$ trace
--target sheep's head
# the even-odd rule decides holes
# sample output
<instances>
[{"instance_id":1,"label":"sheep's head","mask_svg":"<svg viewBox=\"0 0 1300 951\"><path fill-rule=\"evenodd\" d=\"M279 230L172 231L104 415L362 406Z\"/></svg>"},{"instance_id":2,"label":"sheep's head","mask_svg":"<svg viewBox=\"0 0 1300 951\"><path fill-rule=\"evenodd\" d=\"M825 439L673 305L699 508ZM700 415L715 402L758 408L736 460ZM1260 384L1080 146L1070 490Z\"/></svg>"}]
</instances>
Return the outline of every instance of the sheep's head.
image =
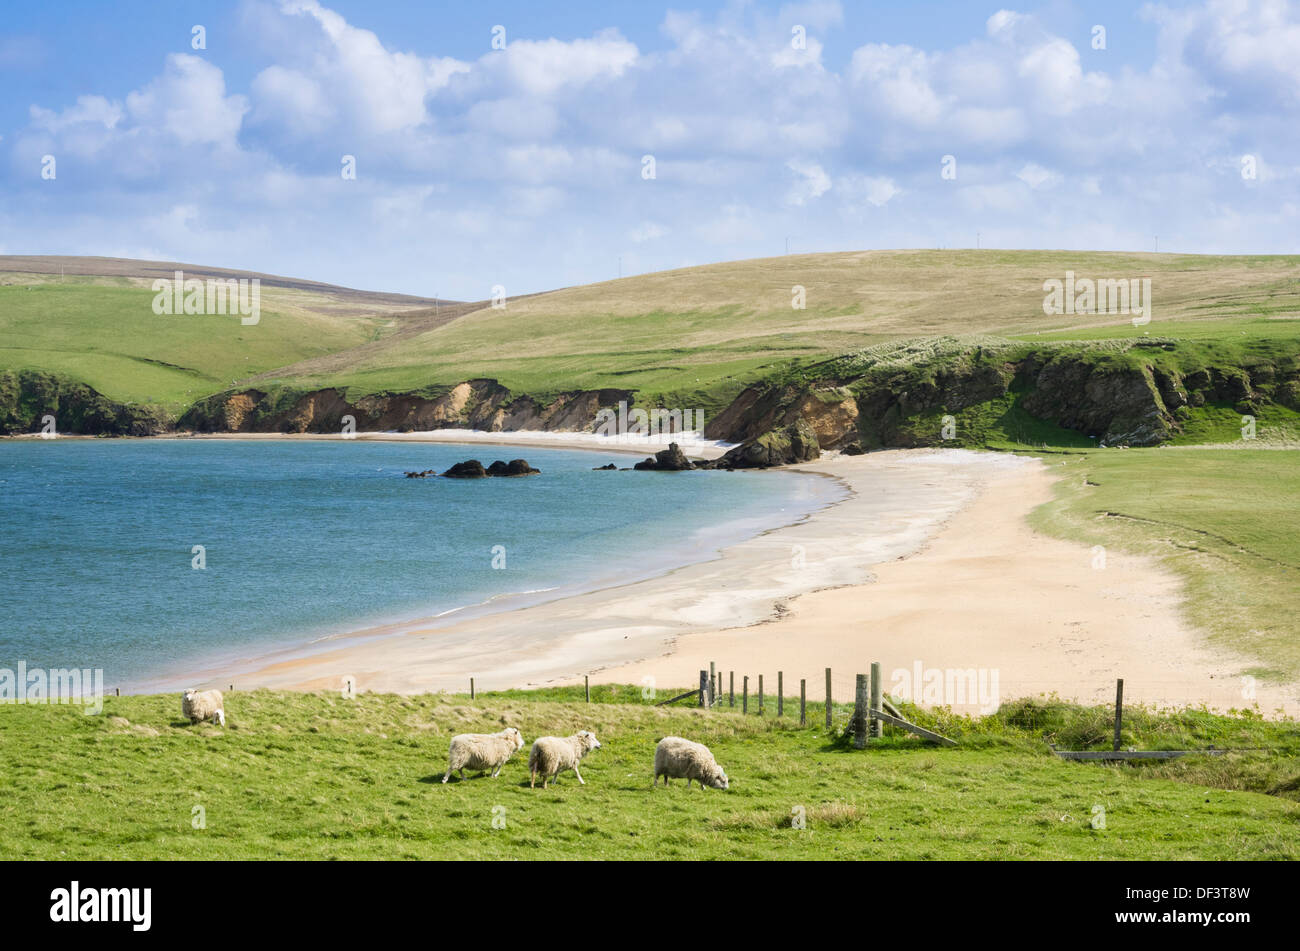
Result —
<instances>
[{"instance_id":1,"label":"sheep's head","mask_svg":"<svg viewBox=\"0 0 1300 951\"><path fill-rule=\"evenodd\" d=\"M593 732L582 730L577 735L585 752L589 752L601 748L601 745Z\"/></svg>"},{"instance_id":2,"label":"sheep's head","mask_svg":"<svg viewBox=\"0 0 1300 951\"><path fill-rule=\"evenodd\" d=\"M192 701L197 693L197 689L191 688L184 691L183 698L186 702Z\"/></svg>"},{"instance_id":3,"label":"sheep's head","mask_svg":"<svg viewBox=\"0 0 1300 951\"><path fill-rule=\"evenodd\" d=\"M729 789L729 781L725 773L720 767L716 767L714 772L709 781L709 787L717 789L725 790Z\"/></svg>"},{"instance_id":4,"label":"sheep's head","mask_svg":"<svg viewBox=\"0 0 1300 951\"><path fill-rule=\"evenodd\" d=\"M508 727L501 732L511 739L516 749L522 748L524 741L519 730L512 727Z\"/></svg>"}]
</instances>

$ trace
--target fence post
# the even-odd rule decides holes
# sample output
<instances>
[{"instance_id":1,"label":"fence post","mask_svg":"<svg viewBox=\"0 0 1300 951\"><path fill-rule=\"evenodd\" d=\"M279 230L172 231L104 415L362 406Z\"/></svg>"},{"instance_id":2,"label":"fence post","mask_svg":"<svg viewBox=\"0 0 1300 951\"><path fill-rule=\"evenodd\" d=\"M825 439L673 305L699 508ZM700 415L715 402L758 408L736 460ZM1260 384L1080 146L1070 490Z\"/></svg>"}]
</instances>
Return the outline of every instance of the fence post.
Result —
<instances>
[{"instance_id":1,"label":"fence post","mask_svg":"<svg viewBox=\"0 0 1300 951\"><path fill-rule=\"evenodd\" d=\"M591 703L590 694L589 675L584 675L585 699L587 703Z\"/></svg>"},{"instance_id":2,"label":"fence post","mask_svg":"<svg viewBox=\"0 0 1300 951\"><path fill-rule=\"evenodd\" d=\"M881 696L882 692L881 675L881 666L879 662L872 662L870 680L870 709L876 711L881 710ZM883 722L873 716L870 725L870 736L880 738L883 734Z\"/></svg>"},{"instance_id":3,"label":"fence post","mask_svg":"<svg viewBox=\"0 0 1300 951\"><path fill-rule=\"evenodd\" d=\"M470 679L470 693L471 699L475 699L475 682L473 676Z\"/></svg>"},{"instance_id":4,"label":"fence post","mask_svg":"<svg viewBox=\"0 0 1300 951\"><path fill-rule=\"evenodd\" d=\"M700 670L699 675L699 707L707 707L708 683L708 672L705 670Z\"/></svg>"},{"instance_id":5,"label":"fence post","mask_svg":"<svg viewBox=\"0 0 1300 951\"><path fill-rule=\"evenodd\" d=\"M868 677L864 674L857 674L855 684L854 747L858 749L865 749L867 741L867 716L868 688Z\"/></svg>"},{"instance_id":6,"label":"fence post","mask_svg":"<svg viewBox=\"0 0 1300 951\"><path fill-rule=\"evenodd\" d=\"M712 660L709 664L709 680L710 702L709 706L712 707L718 692L716 678L716 664Z\"/></svg>"},{"instance_id":7,"label":"fence post","mask_svg":"<svg viewBox=\"0 0 1300 951\"><path fill-rule=\"evenodd\" d=\"M832 669L828 666L825 670L825 725L828 732L832 729Z\"/></svg>"},{"instance_id":8,"label":"fence post","mask_svg":"<svg viewBox=\"0 0 1300 951\"><path fill-rule=\"evenodd\" d=\"M1114 724L1113 751L1118 752L1121 746L1122 712L1123 694L1123 679L1117 679Z\"/></svg>"},{"instance_id":9,"label":"fence post","mask_svg":"<svg viewBox=\"0 0 1300 951\"><path fill-rule=\"evenodd\" d=\"M734 675L734 670L729 673L729 703L730 707L734 708L735 704Z\"/></svg>"},{"instance_id":10,"label":"fence post","mask_svg":"<svg viewBox=\"0 0 1300 951\"><path fill-rule=\"evenodd\" d=\"M784 697L783 682L783 672L778 670L778 707L777 714L778 718L783 717L783 701Z\"/></svg>"},{"instance_id":11,"label":"fence post","mask_svg":"<svg viewBox=\"0 0 1300 951\"><path fill-rule=\"evenodd\" d=\"M805 728L807 724L806 711L806 679L800 679L800 726Z\"/></svg>"},{"instance_id":12,"label":"fence post","mask_svg":"<svg viewBox=\"0 0 1300 951\"><path fill-rule=\"evenodd\" d=\"M764 675L760 674L758 677L758 715L762 717L764 710Z\"/></svg>"},{"instance_id":13,"label":"fence post","mask_svg":"<svg viewBox=\"0 0 1300 951\"><path fill-rule=\"evenodd\" d=\"M748 677L746 674L743 678L742 707L742 714L747 714L748 704Z\"/></svg>"}]
</instances>

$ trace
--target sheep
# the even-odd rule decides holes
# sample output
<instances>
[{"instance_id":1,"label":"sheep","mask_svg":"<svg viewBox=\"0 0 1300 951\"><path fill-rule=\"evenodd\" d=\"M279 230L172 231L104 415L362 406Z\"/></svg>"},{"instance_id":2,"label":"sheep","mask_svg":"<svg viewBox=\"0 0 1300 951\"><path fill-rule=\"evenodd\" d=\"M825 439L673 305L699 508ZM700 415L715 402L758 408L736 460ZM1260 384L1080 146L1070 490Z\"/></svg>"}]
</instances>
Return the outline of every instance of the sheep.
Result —
<instances>
[{"instance_id":1,"label":"sheep","mask_svg":"<svg viewBox=\"0 0 1300 951\"><path fill-rule=\"evenodd\" d=\"M580 761L589 753L602 747L593 732L583 730L572 736L564 738L554 737L542 737L537 739L531 747L529 758L530 788L534 788L536 779L539 774L543 777L543 789L547 788L550 781L555 781L561 771L572 769L581 784L586 785L578 769Z\"/></svg>"},{"instance_id":2,"label":"sheep","mask_svg":"<svg viewBox=\"0 0 1300 951\"><path fill-rule=\"evenodd\" d=\"M656 748L654 762L654 779L652 785L657 785L659 776L663 775L665 788L670 778L686 778L688 789L692 779L698 781L702 790L709 787L725 790L729 788L728 778L708 748L702 744L679 737L669 736L660 740Z\"/></svg>"},{"instance_id":3,"label":"sheep","mask_svg":"<svg viewBox=\"0 0 1300 951\"><path fill-rule=\"evenodd\" d=\"M225 727L224 703L222 693L218 690L199 691L191 687L184 692L182 702L182 712L194 725L205 719Z\"/></svg>"},{"instance_id":4,"label":"sheep","mask_svg":"<svg viewBox=\"0 0 1300 951\"><path fill-rule=\"evenodd\" d=\"M459 734L451 739L449 749L449 765L442 781L445 785L453 771L458 771L463 780L465 768L491 772L493 778L498 776L501 768L525 743L518 729L510 727L496 734Z\"/></svg>"}]
</instances>

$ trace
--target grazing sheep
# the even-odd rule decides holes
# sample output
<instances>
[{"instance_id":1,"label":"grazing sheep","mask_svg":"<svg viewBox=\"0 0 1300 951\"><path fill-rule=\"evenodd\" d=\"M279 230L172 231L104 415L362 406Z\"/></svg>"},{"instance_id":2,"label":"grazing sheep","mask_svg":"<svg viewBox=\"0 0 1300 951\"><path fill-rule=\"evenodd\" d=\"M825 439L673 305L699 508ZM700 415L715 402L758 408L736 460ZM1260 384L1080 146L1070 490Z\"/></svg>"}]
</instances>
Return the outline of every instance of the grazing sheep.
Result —
<instances>
[{"instance_id":1,"label":"grazing sheep","mask_svg":"<svg viewBox=\"0 0 1300 951\"><path fill-rule=\"evenodd\" d=\"M446 783L453 771L458 771L463 780L465 768L483 771L491 770L492 778L497 777L501 768L525 743L517 728L510 727L496 734L463 734L455 736L450 740L449 755L449 765L442 782Z\"/></svg>"},{"instance_id":2,"label":"grazing sheep","mask_svg":"<svg viewBox=\"0 0 1300 951\"><path fill-rule=\"evenodd\" d=\"M655 751L653 784L657 785L660 774L664 777L664 786L668 785L669 778L686 778L688 789L693 779L699 782L701 790L710 787L724 790L729 788L728 778L708 748L702 744L670 735L660 740Z\"/></svg>"},{"instance_id":3,"label":"grazing sheep","mask_svg":"<svg viewBox=\"0 0 1300 951\"><path fill-rule=\"evenodd\" d=\"M225 727L224 703L222 693L218 690L199 691L192 688L186 690L183 695L182 710L184 716L190 719L192 725L204 720L209 720Z\"/></svg>"},{"instance_id":4,"label":"grazing sheep","mask_svg":"<svg viewBox=\"0 0 1300 951\"><path fill-rule=\"evenodd\" d=\"M584 730L572 736L564 738L554 737L542 737L537 739L531 747L529 759L530 779L530 788L534 788L537 775L543 776L543 789L547 788L550 781L555 781L561 771L572 769L581 784L586 785L578 769L580 761L589 753L602 747L593 732Z\"/></svg>"}]
</instances>

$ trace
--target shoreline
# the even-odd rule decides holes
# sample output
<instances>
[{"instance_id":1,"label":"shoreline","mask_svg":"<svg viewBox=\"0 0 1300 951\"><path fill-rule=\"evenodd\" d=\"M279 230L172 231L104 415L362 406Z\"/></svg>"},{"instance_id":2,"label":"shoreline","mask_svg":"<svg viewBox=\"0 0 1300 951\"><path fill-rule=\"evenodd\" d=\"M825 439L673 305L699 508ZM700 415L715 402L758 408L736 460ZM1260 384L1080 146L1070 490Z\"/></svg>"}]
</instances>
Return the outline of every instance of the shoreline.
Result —
<instances>
[{"instance_id":1,"label":"shoreline","mask_svg":"<svg viewBox=\"0 0 1300 951\"><path fill-rule=\"evenodd\" d=\"M606 436L583 432L532 430L492 432L451 428L403 433L392 431L358 432L348 438L338 434L312 433L208 433L178 432L147 436L119 436L107 437L79 434L60 434L48 439L37 433L11 434L0 439L56 441L62 440L187 441L313 441L398 442L477 445L503 447L576 450L646 456L667 448L676 441L688 456L709 461L720 457L736 444L705 439L695 432L675 433L660 437Z\"/></svg>"},{"instance_id":2,"label":"shoreline","mask_svg":"<svg viewBox=\"0 0 1300 951\"><path fill-rule=\"evenodd\" d=\"M1210 648L1184 617L1180 578L1144 558L1111 552L1109 571L1089 571L1090 548L1035 533L1025 521L1030 511L1053 498L1051 466L1036 458L963 449L885 450L851 458L836 454L785 470L834 478L849 494L794 521L717 551L712 557L634 581L517 604L531 592L518 592L430 617L337 633L197 672L183 684L335 691L350 676L357 690L405 693L464 692L471 676L480 690L580 684L583 680L687 689L711 662L740 676L766 674L769 698L781 670L791 697L805 678L810 701L823 699L825 666L832 667L835 699L851 699L853 675L881 660L887 692L900 694L897 676L915 668L993 671L1003 699L1049 694L1089 703L1113 702L1115 678L1124 677L1127 702L1300 713L1300 684L1258 684L1255 698L1244 699L1237 681L1257 661ZM428 432L358 434L357 439L584 450L644 456L682 438L609 446L607 437L576 433L494 433L468 437L466 429ZM219 434L161 438L237 440L321 440L341 437L315 434ZM682 445L692 458L717 458L727 446ZM937 704L974 714L979 706L945 699ZM182 681L149 677L154 687Z\"/></svg>"},{"instance_id":3,"label":"shoreline","mask_svg":"<svg viewBox=\"0 0 1300 951\"><path fill-rule=\"evenodd\" d=\"M465 689L472 675L482 690L553 684L666 654L682 636L717 629L745 629L771 621L791 600L815 591L869 583L874 565L914 553L951 516L971 500L982 476L1033 464L1019 457L959 450L921 450L824 459L788 470L834 478L848 489L847 496L800 519L723 549L715 559L678 567L655 577L488 616L435 626L406 625L406 632L237 672L248 685L296 689L336 689L350 676L359 690L410 692ZM228 671L209 671L211 684L231 683ZM774 477L771 473L727 477Z\"/></svg>"}]
</instances>

